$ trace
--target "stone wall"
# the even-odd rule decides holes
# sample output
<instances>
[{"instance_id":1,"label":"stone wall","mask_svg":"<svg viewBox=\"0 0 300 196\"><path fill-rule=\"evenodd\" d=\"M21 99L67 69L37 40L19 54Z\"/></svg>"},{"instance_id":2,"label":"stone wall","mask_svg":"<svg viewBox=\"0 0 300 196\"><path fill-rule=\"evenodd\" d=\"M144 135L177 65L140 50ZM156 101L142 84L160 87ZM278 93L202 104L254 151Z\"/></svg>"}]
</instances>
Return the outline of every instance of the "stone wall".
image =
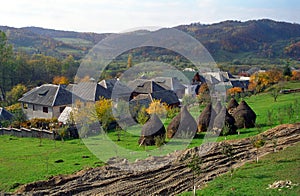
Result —
<instances>
[{"instance_id":1,"label":"stone wall","mask_svg":"<svg viewBox=\"0 0 300 196\"><path fill-rule=\"evenodd\" d=\"M16 128L0 128L0 135L9 135L19 137L28 137L39 138L54 139L55 137L55 133L51 131L34 128L29 129L25 128L18 129Z\"/></svg>"}]
</instances>

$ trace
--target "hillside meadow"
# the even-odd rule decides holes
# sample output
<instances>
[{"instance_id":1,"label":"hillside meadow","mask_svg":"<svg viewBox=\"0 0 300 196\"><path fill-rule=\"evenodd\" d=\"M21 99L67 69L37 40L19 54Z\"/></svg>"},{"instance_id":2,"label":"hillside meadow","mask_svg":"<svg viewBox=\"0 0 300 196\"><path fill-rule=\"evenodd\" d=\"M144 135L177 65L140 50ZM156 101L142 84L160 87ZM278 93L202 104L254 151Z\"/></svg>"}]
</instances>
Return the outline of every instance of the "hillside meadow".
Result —
<instances>
[{"instance_id":1,"label":"hillside meadow","mask_svg":"<svg viewBox=\"0 0 300 196\"><path fill-rule=\"evenodd\" d=\"M61 174L69 174L87 168L105 165L95 155L91 153L82 140L53 141L45 139L41 140L34 138L19 138L7 136L0 136L0 174L0 191L12 191L22 184L35 181L49 178L51 176ZM300 101L300 93L286 94L280 94L275 103L273 97L267 93L262 94L253 95L244 99L257 114L257 127L249 129L241 129L239 135L221 136L217 138L217 141L243 138L255 135L279 124L299 122ZM122 153L127 153L126 149L137 152L131 157L133 162L137 158L144 158L150 155L164 154L164 149L158 149L155 147L148 147L144 148L138 146L138 142L140 127L136 127L129 132L137 134L132 134L122 131L109 131L107 141L99 136L92 137L84 142L101 142L102 151L111 150L111 146L108 140L113 142L124 149L124 152L119 151L117 155L122 156ZM198 146L202 144L205 133L199 133L191 142L186 144L190 147ZM191 109L192 115L196 118L200 113L199 105ZM179 145L175 142L167 146L172 148L165 151L175 150ZM170 120L166 120L164 123L166 127Z\"/></svg>"},{"instance_id":2,"label":"hillside meadow","mask_svg":"<svg viewBox=\"0 0 300 196\"><path fill-rule=\"evenodd\" d=\"M201 189L196 191L196 195L200 196L201 195L243 195L264 196L270 195L274 196L278 195L286 195L293 196L300 195L300 188L299 184L300 180L300 143L298 143L294 146L291 146L281 151L274 153L269 154L264 157L260 159L259 163L254 162L250 162L239 168L234 170L232 178L229 173L228 173L216 178L212 181L204 185ZM268 185L281 180L285 181L288 180L295 186L276 189L270 189ZM193 194L191 192L180 194L183 196L188 196Z\"/></svg>"}]
</instances>

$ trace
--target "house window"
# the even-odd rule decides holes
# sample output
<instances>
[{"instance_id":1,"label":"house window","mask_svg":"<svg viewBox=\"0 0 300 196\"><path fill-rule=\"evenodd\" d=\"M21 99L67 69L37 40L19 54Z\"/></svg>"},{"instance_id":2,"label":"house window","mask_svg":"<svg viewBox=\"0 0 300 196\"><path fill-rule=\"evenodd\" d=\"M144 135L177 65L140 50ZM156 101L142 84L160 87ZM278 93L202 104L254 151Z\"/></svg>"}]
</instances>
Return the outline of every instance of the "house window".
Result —
<instances>
[{"instance_id":1,"label":"house window","mask_svg":"<svg viewBox=\"0 0 300 196\"><path fill-rule=\"evenodd\" d=\"M37 110L35 105L33 103L33 111L36 111Z\"/></svg>"},{"instance_id":2,"label":"house window","mask_svg":"<svg viewBox=\"0 0 300 196\"><path fill-rule=\"evenodd\" d=\"M66 106L63 106L59 108L60 113L62 113Z\"/></svg>"},{"instance_id":3,"label":"house window","mask_svg":"<svg viewBox=\"0 0 300 196\"><path fill-rule=\"evenodd\" d=\"M44 113L48 113L48 107L43 107L43 111Z\"/></svg>"},{"instance_id":4,"label":"house window","mask_svg":"<svg viewBox=\"0 0 300 196\"><path fill-rule=\"evenodd\" d=\"M28 109L28 104L27 103L23 103L23 107L24 109Z\"/></svg>"}]
</instances>

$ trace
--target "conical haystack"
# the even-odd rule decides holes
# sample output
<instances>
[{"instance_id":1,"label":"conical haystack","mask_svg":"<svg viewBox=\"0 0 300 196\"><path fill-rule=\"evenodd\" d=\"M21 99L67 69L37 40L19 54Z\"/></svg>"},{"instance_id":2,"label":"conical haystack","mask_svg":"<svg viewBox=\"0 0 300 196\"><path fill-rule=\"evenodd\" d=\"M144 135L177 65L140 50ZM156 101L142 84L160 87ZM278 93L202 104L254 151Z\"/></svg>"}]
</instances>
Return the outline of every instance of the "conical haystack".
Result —
<instances>
[{"instance_id":1,"label":"conical haystack","mask_svg":"<svg viewBox=\"0 0 300 196\"><path fill-rule=\"evenodd\" d=\"M141 145L149 146L151 145L155 145L155 137L159 137L164 140L165 138L166 131L164 126L163 124L156 114L152 114L150 118L144 125L142 128L141 135L138 142Z\"/></svg>"},{"instance_id":2,"label":"conical haystack","mask_svg":"<svg viewBox=\"0 0 300 196\"><path fill-rule=\"evenodd\" d=\"M245 101L241 101L241 102L237 108L235 110L232 116L234 117L235 121L235 125L239 128L251 128L255 126L256 116L255 112L253 111Z\"/></svg>"},{"instance_id":3,"label":"conical haystack","mask_svg":"<svg viewBox=\"0 0 300 196\"><path fill-rule=\"evenodd\" d=\"M214 121L214 130L217 131L217 134L224 135L236 134L237 127L235 125L235 120L232 115L230 115L225 107L224 106L216 117Z\"/></svg>"},{"instance_id":4,"label":"conical haystack","mask_svg":"<svg viewBox=\"0 0 300 196\"><path fill-rule=\"evenodd\" d=\"M222 108L222 105L220 101L217 101L213 108L217 115L221 110Z\"/></svg>"},{"instance_id":5,"label":"conical haystack","mask_svg":"<svg viewBox=\"0 0 300 196\"><path fill-rule=\"evenodd\" d=\"M228 104L227 107L228 112L231 114L233 114L234 111L238 106L239 105L237 101L235 100L237 99L232 98L231 99Z\"/></svg>"},{"instance_id":6,"label":"conical haystack","mask_svg":"<svg viewBox=\"0 0 300 196\"><path fill-rule=\"evenodd\" d=\"M206 132L209 126L211 119L214 119L216 115L216 114L213 108L212 109L212 105L211 103L207 105L204 109L200 115L198 119L198 124L197 122L198 128L198 132Z\"/></svg>"},{"instance_id":7,"label":"conical haystack","mask_svg":"<svg viewBox=\"0 0 300 196\"><path fill-rule=\"evenodd\" d=\"M181 111L178 115L174 117L170 123L167 128L167 137L170 138L174 138L172 137L179 138L189 138L194 137L197 131L197 124L195 120L192 116L188 111L186 106L184 106L181 110Z\"/></svg>"}]
</instances>

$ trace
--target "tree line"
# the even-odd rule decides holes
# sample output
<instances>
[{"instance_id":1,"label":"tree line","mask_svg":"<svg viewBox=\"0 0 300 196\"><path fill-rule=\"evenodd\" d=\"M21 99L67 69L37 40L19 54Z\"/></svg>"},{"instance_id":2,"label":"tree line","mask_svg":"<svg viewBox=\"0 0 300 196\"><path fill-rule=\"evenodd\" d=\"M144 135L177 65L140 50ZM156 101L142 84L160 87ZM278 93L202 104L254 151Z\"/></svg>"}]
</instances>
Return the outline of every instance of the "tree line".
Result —
<instances>
[{"instance_id":1,"label":"tree line","mask_svg":"<svg viewBox=\"0 0 300 196\"><path fill-rule=\"evenodd\" d=\"M55 57L49 56L42 54L34 54L30 55L26 53L21 51L15 52L13 50L13 46L8 43L7 37L5 33L0 31L0 77L1 101L9 101L6 96L8 92L12 90L16 86L21 84L29 88L40 85L46 83L51 83L55 77L63 77L67 81L72 81L76 73L79 66L79 61L76 60L70 55L62 59L59 59Z\"/></svg>"}]
</instances>

